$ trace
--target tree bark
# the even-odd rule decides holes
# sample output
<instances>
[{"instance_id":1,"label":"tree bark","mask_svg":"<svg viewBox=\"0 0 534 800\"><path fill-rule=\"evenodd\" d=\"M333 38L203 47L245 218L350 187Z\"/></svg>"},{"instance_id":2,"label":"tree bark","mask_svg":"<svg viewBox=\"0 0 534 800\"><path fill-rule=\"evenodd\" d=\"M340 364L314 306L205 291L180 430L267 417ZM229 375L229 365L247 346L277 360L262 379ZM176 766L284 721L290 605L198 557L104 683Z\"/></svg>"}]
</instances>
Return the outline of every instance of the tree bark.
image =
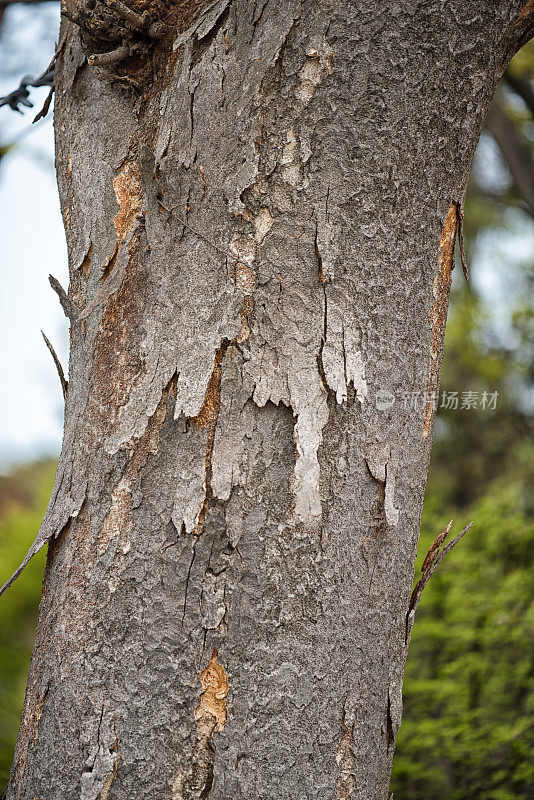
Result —
<instances>
[{"instance_id":1,"label":"tree bark","mask_svg":"<svg viewBox=\"0 0 534 800\"><path fill-rule=\"evenodd\" d=\"M69 252L70 298L79 314L71 326L71 354L64 441L53 494L33 551L50 542L36 639L8 798L227 800L385 799L402 705L402 679L409 638L406 621L427 470L457 229L471 161L489 103L510 56L531 35L533 2L478 0L367 2L363 0L223 0L210 4L170 3L163 39L140 33L127 59L104 70L87 65L87 55L114 51L123 44L127 22L111 2L63 28L67 41L58 61L56 88L57 171ZM130 1L130 8L158 19L163 5Z\"/></svg>"}]
</instances>

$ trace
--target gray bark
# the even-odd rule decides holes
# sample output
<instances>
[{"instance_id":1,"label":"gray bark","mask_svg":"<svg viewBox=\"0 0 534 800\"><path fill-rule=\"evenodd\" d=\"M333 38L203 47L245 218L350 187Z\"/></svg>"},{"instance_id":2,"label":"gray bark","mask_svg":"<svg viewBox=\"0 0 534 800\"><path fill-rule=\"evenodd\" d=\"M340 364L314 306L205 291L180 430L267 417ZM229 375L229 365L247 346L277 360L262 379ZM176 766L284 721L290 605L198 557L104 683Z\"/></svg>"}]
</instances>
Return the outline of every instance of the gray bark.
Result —
<instances>
[{"instance_id":1,"label":"gray bark","mask_svg":"<svg viewBox=\"0 0 534 800\"><path fill-rule=\"evenodd\" d=\"M457 226L471 161L489 103L510 56L531 35L532 5L513 0L383 1L220 0L215 5L175 4L167 21L172 35L151 42L108 71L86 65L87 55L115 51L121 43L120 25L106 41L99 24L118 12L108 6L84 33L70 21L59 62L56 95L57 169L70 261L70 299L79 313L71 328L71 352L64 441L52 498L33 551L50 542L36 642L7 799L293 800L386 798L401 709L408 609L434 416L432 402L413 408L403 397L437 391ZM391 408L376 408L380 389L396 396ZM138 13L157 4L129 3Z\"/></svg>"}]
</instances>

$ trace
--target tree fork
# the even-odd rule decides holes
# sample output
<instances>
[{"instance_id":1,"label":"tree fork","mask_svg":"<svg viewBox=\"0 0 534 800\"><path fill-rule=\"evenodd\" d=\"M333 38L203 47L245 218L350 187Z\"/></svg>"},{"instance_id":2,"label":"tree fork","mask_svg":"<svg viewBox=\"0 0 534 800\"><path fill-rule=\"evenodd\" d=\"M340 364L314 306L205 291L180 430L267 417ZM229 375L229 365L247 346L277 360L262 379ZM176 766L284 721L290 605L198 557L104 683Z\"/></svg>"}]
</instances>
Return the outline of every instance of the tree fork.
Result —
<instances>
[{"instance_id":1,"label":"tree fork","mask_svg":"<svg viewBox=\"0 0 534 800\"><path fill-rule=\"evenodd\" d=\"M406 626L434 417L433 405L417 408L402 398L438 389L455 238L471 161L489 103L510 56L532 35L533 3L464 0L384 3L222 0L212 5L149 3L126 3L140 19L162 19L170 34L157 42L125 25L116 3L98 4L93 16L69 14L95 29L88 31L70 22L56 69L56 160L70 267L71 350L64 441L52 498L31 554L50 542L37 633L15 758L6 798L200 800L385 799L401 713ZM87 65L87 55L110 52L138 35L144 50L103 70Z\"/></svg>"}]
</instances>

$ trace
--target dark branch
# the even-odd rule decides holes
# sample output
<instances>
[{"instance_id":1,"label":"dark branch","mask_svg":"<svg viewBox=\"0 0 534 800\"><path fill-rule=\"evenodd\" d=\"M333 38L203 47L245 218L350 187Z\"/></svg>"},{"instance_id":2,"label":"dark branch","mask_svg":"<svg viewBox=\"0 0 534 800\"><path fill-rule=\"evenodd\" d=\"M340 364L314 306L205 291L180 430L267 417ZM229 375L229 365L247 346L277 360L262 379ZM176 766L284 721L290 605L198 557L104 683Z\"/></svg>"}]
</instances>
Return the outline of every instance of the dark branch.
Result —
<instances>
[{"instance_id":1,"label":"dark branch","mask_svg":"<svg viewBox=\"0 0 534 800\"><path fill-rule=\"evenodd\" d=\"M122 45L110 52L99 54L93 54L88 57L87 61L90 67L91 66L107 67L120 62L127 58L130 53L130 48L126 45Z\"/></svg>"},{"instance_id":2,"label":"dark branch","mask_svg":"<svg viewBox=\"0 0 534 800\"><path fill-rule=\"evenodd\" d=\"M498 99L495 98L489 110L486 121L486 126L500 148L504 160L510 171L515 188L527 205L530 215L534 218L534 166L529 149L512 121L505 113Z\"/></svg>"},{"instance_id":3,"label":"dark branch","mask_svg":"<svg viewBox=\"0 0 534 800\"><path fill-rule=\"evenodd\" d=\"M28 99L30 93L27 87L32 87L51 86L53 91L54 77L54 67L50 66L44 74L35 79L28 75L22 79L18 87L6 96L0 98L0 107L7 105L13 110L19 113L23 113L19 106L20 105L31 108L34 106Z\"/></svg>"},{"instance_id":4,"label":"dark branch","mask_svg":"<svg viewBox=\"0 0 534 800\"><path fill-rule=\"evenodd\" d=\"M523 99L533 116L534 116L534 91L529 80L523 77L514 75L507 70L504 77L509 86Z\"/></svg>"},{"instance_id":5,"label":"dark branch","mask_svg":"<svg viewBox=\"0 0 534 800\"><path fill-rule=\"evenodd\" d=\"M135 12L119 0L102 0L103 4L115 11L122 17L122 19L129 23L132 28L136 29L140 29L143 27L144 23L143 17Z\"/></svg>"}]
</instances>

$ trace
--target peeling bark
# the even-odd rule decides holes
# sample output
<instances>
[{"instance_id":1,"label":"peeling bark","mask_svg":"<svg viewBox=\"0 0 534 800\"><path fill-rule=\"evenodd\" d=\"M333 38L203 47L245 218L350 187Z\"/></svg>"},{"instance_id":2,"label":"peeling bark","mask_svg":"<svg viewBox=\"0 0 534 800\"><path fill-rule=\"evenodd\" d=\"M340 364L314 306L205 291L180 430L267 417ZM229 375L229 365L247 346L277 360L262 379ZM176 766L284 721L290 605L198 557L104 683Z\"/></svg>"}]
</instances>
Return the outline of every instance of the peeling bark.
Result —
<instances>
[{"instance_id":1,"label":"peeling bark","mask_svg":"<svg viewBox=\"0 0 534 800\"><path fill-rule=\"evenodd\" d=\"M58 178L69 252L71 349L64 441L52 498L31 554L50 543L37 634L8 799L48 798L51 786L61 798L162 799L385 798L401 712L407 617L434 414L433 403L422 411L402 402L404 393L437 391L455 241L471 160L489 103L508 59L533 28L534 10L513 0L379 3L282 0L166 3L132 0L126 5L107 2L91 17L73 2L57 67L56 132ZM119 62L86 57L111 53L127 41L129 54ZM382 391L396 401L386 409L376 402Z\"/></svg>"}]
</instances>

